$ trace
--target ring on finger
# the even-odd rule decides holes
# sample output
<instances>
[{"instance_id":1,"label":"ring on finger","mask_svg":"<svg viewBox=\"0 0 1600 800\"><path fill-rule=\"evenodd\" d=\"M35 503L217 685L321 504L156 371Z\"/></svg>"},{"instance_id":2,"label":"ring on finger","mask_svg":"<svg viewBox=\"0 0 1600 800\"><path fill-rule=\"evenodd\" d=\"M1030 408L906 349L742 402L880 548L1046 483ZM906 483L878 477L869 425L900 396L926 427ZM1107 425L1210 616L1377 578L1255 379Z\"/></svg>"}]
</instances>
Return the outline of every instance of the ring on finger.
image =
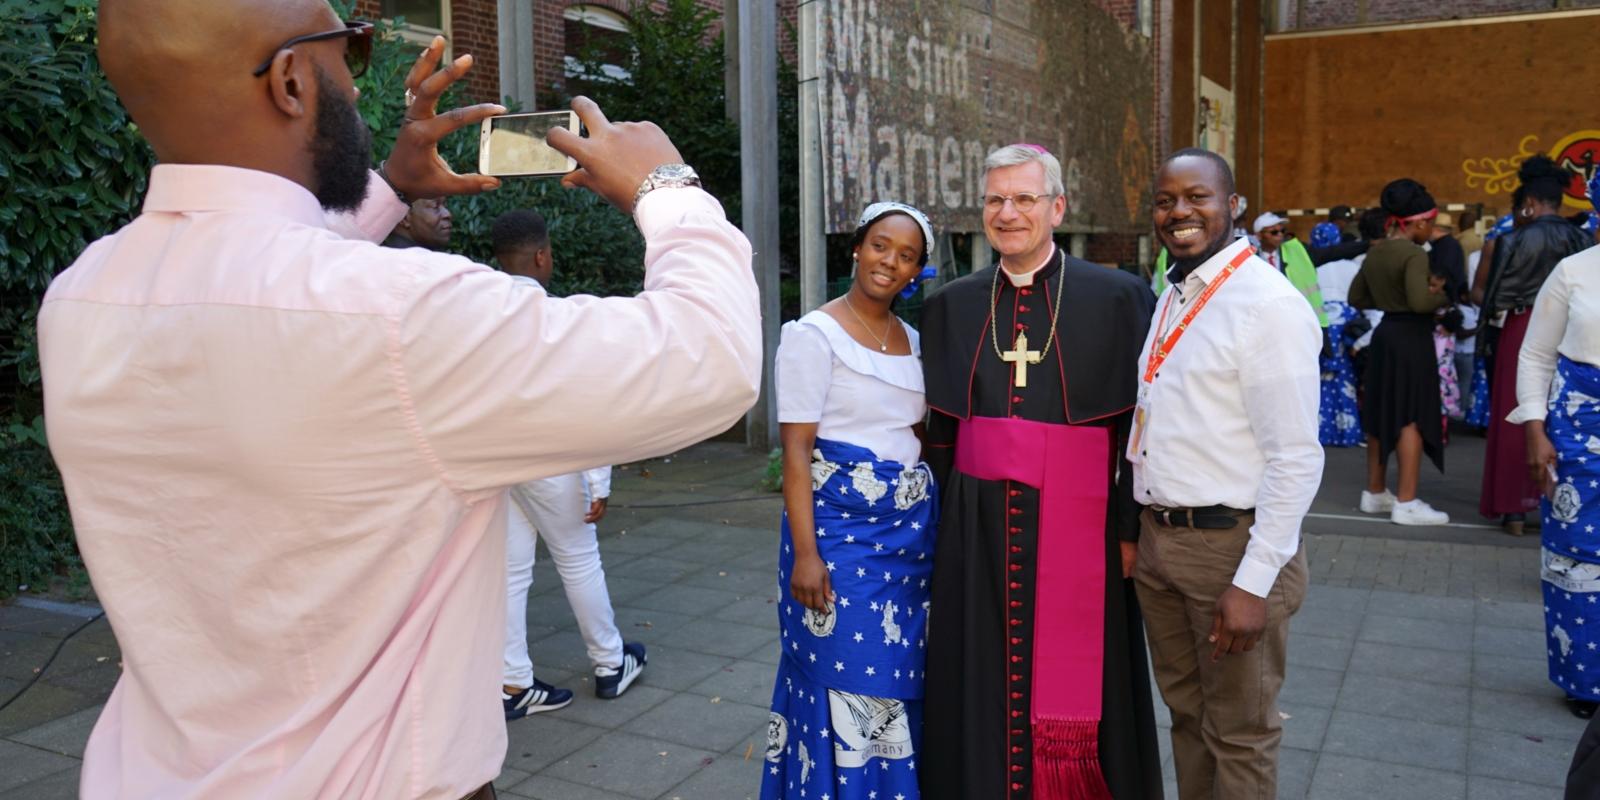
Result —
<instances>
[{"instance_id":1,"label":"ring on finger","mask_svg":"<svg viewBox=\"0 0 1600 800\"><path fill-rule=\"evenodd\" d=\"M416 101L416 96L410 88L405 89L404 97L405 105L409 108Z\"/></svg>"}]
</instances>

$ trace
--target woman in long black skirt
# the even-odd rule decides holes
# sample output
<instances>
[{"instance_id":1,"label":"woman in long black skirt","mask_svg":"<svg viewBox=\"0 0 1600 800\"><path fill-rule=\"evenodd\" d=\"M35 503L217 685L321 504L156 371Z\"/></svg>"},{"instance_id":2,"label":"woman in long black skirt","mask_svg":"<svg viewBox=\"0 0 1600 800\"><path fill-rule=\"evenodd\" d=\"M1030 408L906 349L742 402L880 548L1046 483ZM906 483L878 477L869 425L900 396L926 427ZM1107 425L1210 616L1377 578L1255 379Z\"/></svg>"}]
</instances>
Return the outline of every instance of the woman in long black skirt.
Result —
<instances>
[{"instance_id":1,"label":"woman in long black skirt","mask_svg":"<svg viewBox=\"0 0 1600 800\"><path fill-rule=\"evenodd\" d=\"M1437 357L1433 340L1434 312L1446 303L1442 279L1431 274L1428 256L1421 246L1429 238L1438 209L1425 187L1413 180L1402 179L1391 182L1382 192L1381 205L1388 214L1388 237L1372 247L1350 287L1349 303L1356 308L1375 308L1385 313L1373 336L1364 378L1365 391L1361 417L1368 444L1368 488L1362 493L1360 508L1364 513L1388 513L1392 522L1404 525L1437 525L1447 523L1450 517L1416 497L1423 453L1442 471L1444 424ZM1387 461L1391 451L1397 454L1399 477L1395 494L1386 489Z\"/></svg>"}]
</instances>

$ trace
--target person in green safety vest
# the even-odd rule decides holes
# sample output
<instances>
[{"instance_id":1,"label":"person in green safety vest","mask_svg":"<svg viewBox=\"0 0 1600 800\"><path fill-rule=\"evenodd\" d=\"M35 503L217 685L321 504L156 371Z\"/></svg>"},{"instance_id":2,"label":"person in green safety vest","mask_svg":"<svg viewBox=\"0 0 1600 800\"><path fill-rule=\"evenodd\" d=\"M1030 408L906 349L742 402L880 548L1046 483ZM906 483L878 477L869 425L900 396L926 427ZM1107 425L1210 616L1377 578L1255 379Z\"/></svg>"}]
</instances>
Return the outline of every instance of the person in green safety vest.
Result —
<instances>
[{"instance_id":1,"label":"person in green safety vest","mask_svg":"<svg viewBox=\"0 0 1600 800\"><path fill-rule=\"evenodd\" d=\"M1328 324L1314 264L1304 245L1297 240L1288 238L1287 220L1271 212L1266 212L1256 218L1253 228L1260 242L1258 253L1260 257L1283 273L1308 301L1316 313L1321 327L1326 328Z\"/></svg>"}]
</instances>

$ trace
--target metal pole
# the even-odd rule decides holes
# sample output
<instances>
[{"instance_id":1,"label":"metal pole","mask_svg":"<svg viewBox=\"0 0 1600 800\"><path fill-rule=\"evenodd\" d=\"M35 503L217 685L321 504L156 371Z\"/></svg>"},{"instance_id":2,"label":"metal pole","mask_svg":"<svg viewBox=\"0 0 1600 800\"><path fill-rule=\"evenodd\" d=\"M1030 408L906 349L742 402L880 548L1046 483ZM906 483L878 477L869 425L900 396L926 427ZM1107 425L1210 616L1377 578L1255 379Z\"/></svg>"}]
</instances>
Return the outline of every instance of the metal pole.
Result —
<instances>
[{"instance_id":1,"label":"metal pole","mask_svg":"<svg viewBox=\"0 0 1600 800\"><path fill-rule=\"evenodd\" d=\"M747 440L751 447L764 451L778 445L776 404L772 372L780 324L778 152L776 139L769 134L777 129L776 32L776 0L738 0L739 93L742 185L743 230L754 250L754 269L761 297L764 351L761 397L747 418Z\"/></svg>"},{"instance_id":2,"label":"metal pole","mask_svg":"<svg viewBox=\"0 0 1600 800\"><path fill-rule=\"evenodd\" d=\"M532 0L497 0L500 96L514 101L523 112L536 110L536 86L534 78L533 15Z\"/></svg>"},{"instance_id":3,"label":"metal pole","mask_svg":"<svg viewBox=\"0 0 1600 800\"><path fill-rule=\"evenodd\" d=\"M822 154L820 128L820 73L818 59L817 17L821 0L803 0L798 7L798 51L800 211L800 282L802 315L827 301L826 243L822 177Z\"/></svg>"}]
</instances>

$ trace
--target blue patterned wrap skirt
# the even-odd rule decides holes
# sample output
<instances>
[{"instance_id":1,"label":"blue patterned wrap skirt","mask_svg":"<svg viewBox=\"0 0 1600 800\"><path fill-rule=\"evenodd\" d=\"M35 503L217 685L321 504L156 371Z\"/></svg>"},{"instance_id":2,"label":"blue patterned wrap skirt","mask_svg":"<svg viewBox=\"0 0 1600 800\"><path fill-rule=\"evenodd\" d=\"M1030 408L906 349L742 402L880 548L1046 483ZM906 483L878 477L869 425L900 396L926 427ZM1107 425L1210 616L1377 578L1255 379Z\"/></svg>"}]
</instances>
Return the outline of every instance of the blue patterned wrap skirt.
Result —
<instances>
[{"instance_id":1,"label":"blue patterned wrap skirt","mask_svg":"<svg viewBox=\"0 0 1600 800\"><path fill-rule=\"evenodd\" d=\"M831 800L919 798L915 755L920 745L929 594L938 510L937 488L928 467L880 460L866 448L818 438L812 464L815 530L819 555L827 567L835 599L831 613L815 613L792 599L789 584L795 561L789 525L785 513L779 555L779 619L783 652L776 675L763 768L761 799L827 797Z\"/></svg>"},{"instance_id":2,"label":"blue patterned wrap skirt","mask_svg":"<svg viewBox=\"0 0 1600 800\"><path fill-rule=\"evenodd\" d=\"M1552 496L1542 500L1542 583L1546 620L1549 678L1571 696L1600 702L1600 434L1600 367L1572 361L1563 356L1559 359L1546 420L1546 432L1557 452L1557 484Z\"/></svg>"}]
</instances>

